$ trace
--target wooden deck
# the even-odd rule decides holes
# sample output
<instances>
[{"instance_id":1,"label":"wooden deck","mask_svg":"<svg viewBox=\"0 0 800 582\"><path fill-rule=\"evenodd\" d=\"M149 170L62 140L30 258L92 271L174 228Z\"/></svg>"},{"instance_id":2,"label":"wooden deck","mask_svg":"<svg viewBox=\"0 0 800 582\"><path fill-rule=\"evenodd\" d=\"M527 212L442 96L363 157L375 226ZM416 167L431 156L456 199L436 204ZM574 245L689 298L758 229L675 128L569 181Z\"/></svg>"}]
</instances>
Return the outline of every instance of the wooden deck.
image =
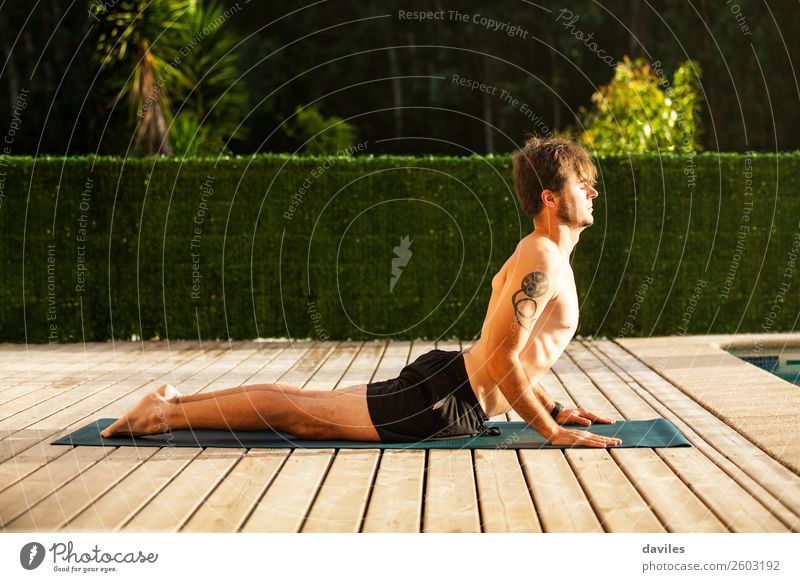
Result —
<instances>
[{"instance_id":1,"label":"wooden deck","mask_svg":"<svg viewBox=\"0 0 800 582\"><path fill-rule=\"evenodd\" d=\"M171 382L188 394L248 383L280 382L315 390L328 390L394 376L407 362L435 346L426 342L242 342L199 345L195 342L102 343L82 345L0 345L0 528L4 531L402 532L780 532L800 531L800 476L797 463L800 389L749 366L720 356L722 350L707 338L695 338L692 349L718 356L715 369L692 360L684 338L651 338L644 340L573 342L543 383L554 398L568 405L580 404L608 416L635 420L663 416L677 425L694 446L675 449L563 450L264 450L51 446L51 441L99 417L117 417L158 383ZM741 399L725 393L718 380L731 370L746 391L761 386L761 399L780 392L781 410L776 420L757 410L751 427ZM459 343L441 342L436 347L459 350ZM704 384L718 388L701 394Z\"/></svg>"}]
</instances>

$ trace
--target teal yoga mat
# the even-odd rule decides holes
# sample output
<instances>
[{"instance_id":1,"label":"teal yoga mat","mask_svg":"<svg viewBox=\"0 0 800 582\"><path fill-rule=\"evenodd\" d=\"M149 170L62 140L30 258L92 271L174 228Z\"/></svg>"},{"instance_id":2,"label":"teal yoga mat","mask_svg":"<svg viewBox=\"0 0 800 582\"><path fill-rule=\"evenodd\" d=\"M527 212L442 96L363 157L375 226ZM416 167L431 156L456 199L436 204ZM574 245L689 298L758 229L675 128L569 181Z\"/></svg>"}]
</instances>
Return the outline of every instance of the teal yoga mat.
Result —
<instances>
[{"instance_id":1,"label":"teal yoga mat","mask_svg":"<svg viewBox=\"0 0 800 582\"><path fill-rule=\"evenodd\" d=\"M100 419L50 443L54 445L172 447L280 448L412 449L518 449L563 448L567 447L549 445L542 436L522 422L487 422L486 426L499 428L501 434L461 437L406 443L378 443L347 441L318 441L300 440L286 433L267 431L232 432L223 430L180 430L165 434L140 437L102 438L98 433L116 419ZM619 421L611 425L595 424L590 427L570 426L582 430L589 429L594 433L622 438L623 444L615 448L643 448L692 446L672 423L664 418L649 420Z\"/></svg>"}]
</instances>

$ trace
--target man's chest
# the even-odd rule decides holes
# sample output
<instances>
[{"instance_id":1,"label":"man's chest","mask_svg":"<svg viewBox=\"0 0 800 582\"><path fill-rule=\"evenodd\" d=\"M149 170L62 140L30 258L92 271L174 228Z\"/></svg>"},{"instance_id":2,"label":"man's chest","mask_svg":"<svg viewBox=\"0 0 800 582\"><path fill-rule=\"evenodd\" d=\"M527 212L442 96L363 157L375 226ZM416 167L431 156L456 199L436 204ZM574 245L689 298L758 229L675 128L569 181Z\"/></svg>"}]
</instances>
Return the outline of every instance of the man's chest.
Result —
<instances>
[{"instance_id":1,"label":"man's chest","mask_svg":"<svg viewBox=\"0 0 800 582\"><path fill-rule=\"evenodd\" d=\"M537 323L541 323L541 331L546 332L569 332L571 337L577 329L579 318L579 312L577 292L573 284L566 292L559 295L556 299L551 302L543 312Z\"/></svg>"},{"instance_id":2,"label":"man's chest","mask_svg":"<svg viewBox=\"0 0 800 582\"><path fill-rule=\"evenodd\" d=\"M558 296L547 305L533 327L532 332L525 347L519 355L523 359L535 360L538 365L551 365L562 353L577 330L579 316L578 299L574 281L567 281Z\"/></svg>"}]
</instances>

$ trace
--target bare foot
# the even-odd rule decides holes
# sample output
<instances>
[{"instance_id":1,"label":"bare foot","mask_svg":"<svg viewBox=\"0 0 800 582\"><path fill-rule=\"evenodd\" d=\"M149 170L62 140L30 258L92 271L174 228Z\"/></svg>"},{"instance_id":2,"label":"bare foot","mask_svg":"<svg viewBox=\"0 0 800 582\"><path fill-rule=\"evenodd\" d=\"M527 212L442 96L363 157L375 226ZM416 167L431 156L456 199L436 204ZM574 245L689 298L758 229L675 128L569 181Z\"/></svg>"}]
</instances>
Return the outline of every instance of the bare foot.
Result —
<instances>
[{"instance_id":1,"label":"bare foot","mask_svg":"<svg viewBox=\"0 0 800 582\"><path fill-rule=\"evenodd\" d=\"M165 432L169 430L168 417L169 407L177 403L182 395L171 384L164 384L144 397L141 401L128 412L100 433L101 437L146 435Z\"/></svg>"}]
</instances>

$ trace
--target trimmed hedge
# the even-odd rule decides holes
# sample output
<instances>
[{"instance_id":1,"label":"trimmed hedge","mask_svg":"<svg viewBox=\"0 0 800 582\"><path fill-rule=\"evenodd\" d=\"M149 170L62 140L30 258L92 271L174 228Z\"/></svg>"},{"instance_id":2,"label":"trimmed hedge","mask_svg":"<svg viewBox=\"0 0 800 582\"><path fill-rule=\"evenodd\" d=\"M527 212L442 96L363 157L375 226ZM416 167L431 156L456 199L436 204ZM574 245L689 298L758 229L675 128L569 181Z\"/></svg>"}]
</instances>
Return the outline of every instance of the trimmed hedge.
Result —
<instances>
[{"instance_id":1,"label":"trimmed hedge","mask_svg":"<svg viewBox=\"0 0 800 582\"><path fill-rule=\"evenodd\" d=\"M471 339L479 333L490 293L490 279L531 226L518 209L510 181L510 157L434 158L383 157L313 158L272 155L229 159L4 158L0 164L0 264L0 340L38 342L140 337L199 338L309 337L314 339L451 338ZM643 155L599 159L601 197L595 201L595 226L584 231L572 260L582 309L579 334L597 336L726 333L794 330L800 309L800 267L796 261L800 243L800 154L704 154L693 157ZM393 252L407 235L412 240L405 267ZM393 257L399 274L392 289Z\"/></svg>"}]
</instances>

